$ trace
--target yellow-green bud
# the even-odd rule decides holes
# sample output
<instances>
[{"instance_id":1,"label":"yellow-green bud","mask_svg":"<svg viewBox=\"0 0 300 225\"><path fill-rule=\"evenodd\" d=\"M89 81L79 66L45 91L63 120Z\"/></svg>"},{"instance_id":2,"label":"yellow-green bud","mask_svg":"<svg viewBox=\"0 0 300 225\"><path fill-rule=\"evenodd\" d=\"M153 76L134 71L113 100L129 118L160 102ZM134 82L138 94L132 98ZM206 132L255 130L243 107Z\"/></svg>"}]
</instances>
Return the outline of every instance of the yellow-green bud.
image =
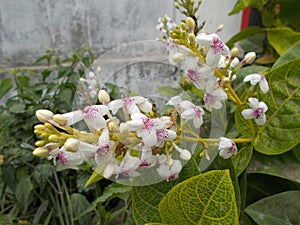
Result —
<instances>
[{"instance_id":1,"label":"yellow-green bud","mask_svg":"<svg viewBox=\"0 0 300 225\"><path fill-rule=\"evenodd\" d=\"M103 104L108 104L106 103L110 102L110 97L108 93L104 90L100 90L98 93L98 100Z\"/></svg>"},{"instance_id":2,"label":"yellow-green bud","mask_svg":"<svg viewBox=\"0 0 300 225\"><path fill-rule=\"evenodd\" d=\"M39 147L35 149L34 148L33 154L34 156L41 157L47 156L49 152L48 151L46 148Z\"/></svg>"},{"instance_id":3,"label":"yellow-green bud","mask_svg":"<svg viewBox=\"0 0 300 225\"><path fill-rule=\"evenodd\" d=\"M170 167L173 166L174 162L175 161L171 158L169 158L168 163L168 164Z\"/></svg>"},{"instance_id":4,"label":"yellow-green bud","mask_svg":"<svg viewBox=\"0 0 300 225\"><path fill-rule=\"evenodd\" d=\"M72 138L70 138L65 142L64 146L66 150L66 151L73 152L77 152L78 150L79 140Z\"/></svg>"},{"instance_id":5,"label":"yellow-green bud","mask_svg":"<svg viewBox=\"0 0 300 225\"><path fill-rule=\"evenodd\" d=\"M186 29L186 24L182 22L181 23L180 25L182 30L185 31Z\"/></svg>"},{"instance_id":6,"label":"yellow-green bud","mask_svg":"<svg viewBox=\"0 0 300 225\"><path fill-rule=\"evenodd\" d=\"M56 143L60 141L60 139L57 135L53 134L49 136L48 139L50 142L55 142Z\"/></svg>"},{"instance_id":7,"label":"yellow-green bud","mask_svg":"<svg viewBox=\"0 0 300 225\"><path fill-rule=\"evenodd\" d=\"M55 122L61 126L65 126L67 123L67 119L63 116L61 114L57 114L53 116L53 118L54 122Z\"/></svg>"},{"instance_id":8,"label":"yellow-green bud","mask_svg":"<svg viewBox=\"0 0 300 225\"><path fill-rule=\"evenodd\" d=\"M192 45L196 43L196 38L194 34L192 33L191 32L188 36L189 41Z\"/></svg>"},{"instance_id":9,"label":"yellow-green bud","mask_svg":"<svg viewBox=\"0 0 300 225\"><path fill-rule=\"evenodd\" d=\"M219 25L218 29L217 27L217 32L219 32L223 30L224 26L222 23L221 25Z\"/></svg>"},{"instance_id":10,"label":"yellow-green bud","mask_svg":"<svg viewBox=\"0 0 300 225\"><path fill-rule=\"evenodd\" d=\"M237 57L237 56L239 53L239 51L237 47L234 47L231 51L231 56L232 58Z\"/></svg>"},{"instance_id":11,"label":"yellow-green bud","mask_svg":"<svg viewBox=\"0 0 300 225\"><path fill-rule=\"evenodd\" d=\"M186 21L186 25L189 31L193 31L195 27L195 22L193 18L189 17L187 17Z\"/></svg>"},{"instance_id":12,"label":"yellow-green bud","mask_svg":"<svg viewBox=\"0 0 300 225\"><path fill-rule=\"evenodd\" d=\"M178 2L175 2L174 5L174 7L178 9L179 7L179 6Z\"/></svg>"},{"instance_id":13,"label":"yellow-green bud","mask_svg":"<svg viewBox=\"0 0 300 225\"><path fill-rule=\"evenodd\" d=\"M41 131L45 130L45 126L41 124L39 124L35 126L34 127L35 130L40 130Z\"/></svg>"},{"instance_id":14,"label":"yellow-green bud","mask_svg":"<svg viewBox=\"0 0 300 225\"><path fill-rule=\"evenodd\" d=\"M39 109L41 110L37 110L35 114L38 120L44 123L45 123L49 120L52 119L53 115L54 115L53 112L49 111L51 110L43 109Z\"/></svg>"},{"instance_id":15,"label":"yellow-green bud","mask_svg":"<svg viewBox=\"0 0 300 225\"><path fill-rule=\"evenodd\" d=\"M40 141L36 141L35 144L37 147L41 147L47 144L49 142L45 140L38 140Z\"/></svg>"},{"instance_id":16,"label":"yellow-green bud","mask_svg":"<svg viewBox=\"0 0 300 225\"><path fill-rule=\"evenodd\" d=\"M222 83L226 84L224 83L230 83L230 78L228 77L223 77L222 79Z\"/></svg>"}]
</instances>

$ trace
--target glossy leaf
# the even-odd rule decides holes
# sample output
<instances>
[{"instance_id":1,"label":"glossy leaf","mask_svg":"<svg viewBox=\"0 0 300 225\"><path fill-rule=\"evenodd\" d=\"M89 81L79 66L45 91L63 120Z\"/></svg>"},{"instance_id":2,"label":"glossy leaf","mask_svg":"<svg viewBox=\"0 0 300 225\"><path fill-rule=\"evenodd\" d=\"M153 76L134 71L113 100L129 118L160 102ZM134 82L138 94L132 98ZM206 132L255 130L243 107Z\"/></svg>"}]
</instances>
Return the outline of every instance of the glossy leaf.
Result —
<instances>
[{"instance_id":1,"label":"glossy leaf","mask_svg":"<svg viewBox=\"0 0 300 225\"><path fill-rule=\"evenodd\" d=\"M234 191L228 170L215 170L191 178L174 187L162 200L159 205L159 209L163 222L175 225L177 224L182 225L189 224L187 225L196 224L206 225L217 224L226 224L231 225L238 224L238 211L237 209Z\"/></svg>"},{"instance_id":2,"label":"glossy leaf","mask_svg":"<svg viewBox=\"0 0 300 225\"><path fill-rule=\"evenodd\" d=\"M173 181L169 182L164 181L153 185L145 186L133 187L132 196L132 211L135 223L138 225L143 225L150 222L154 223L158 223L162 222L158 209L158 205L163 197L167 194L169 190L182 181L196 175L200 173L198 166L198 161L193 157L184 167L179 176L179 178ZM197 149L195 155L199 155Z\"/></svg>"},{"instance_id":3,"label":"glossy leaf","mask_svg":"<svg viewBox=\"0 0 300 225\"><path fill-rule=\"evenodd\" d=\"M260 94L258 97L259 100L265 102L269 108L266 114L267 118L266 124L258 129L258 134L254 141L254 148L258 151L262 153L271 155L283 153L291 149L300 142L300 115L299 111L300 101L300 80L299 76L300 72L300 59L290 62L270 71L266 76L270 87L270 92L267 94Z\"/></svg>"},{"instance_id":4,"label":"glossy leaf","mask_svg":"<svg viewBox=\"0 0 300 225\"><path fill-rule=\"evenodd\" d=\"M300 170L300 145L297 146L290 151L280 155L269 156L259 153L255 153L247 169L247 173L261 173L279 177L290 180L295 181L300 183L300 176L299 178Z\"/></svg>"},{"instance_id":5,"label":"glossy leaf","mask_svg":"<svg viewBox=\"0 0 300 225\"><path fill-rule=\"evenodd\" d=\"M292 46L277 60L274 64L272 68L275 68L288 62L295 59L299 58L300 54L300 41L297 42L297 43Z\"/></svg>"},{"instance_id":6,"label":"glossy leaf","mask_svg":"<svg viewBox=\"0 0 300 225\"><path fill-rule=\"evenodd\" d=\"M272 45L279 55L283 55L289 48L300 40L300 33L298 32L296 32L291 29L287 27L276 27L278 28L273 28L267 29L267 38L270 44Z\"/></svg>"},{"instance_id":7,"label":"glossy leaf","mask_svg":"<svg viewBox=\"0 0 300 225\"><path fill-rule=\"evenodd\" d=\"M235 43L246 38L250 37L259 33L261 33L265 32L263 28L261 27L255 26L251 26L242 30L238 33L230 38L226 43L226 45L230 48L232 48L234 44Z\"/></svg>"},{"instance_id":8,"label":"glossy leaf","mask_svg":"<svg viewBox=\"0 0 300 225\"><path fill-rule=\"evenodd\" d=\"M288 191L265 198L247 207L245 211L258 225L272 225L295 224L300 224L300 191Z\"/></svg>"},{"instance_id":9,"label":"glossy leaf","mask_svg":"<svg viewBox=\"0 0 300 225\"><path fill-rule=\"evenodd\" d=\"M243 10L249 6L252 6L256 8L261 11L263 10L263 7L267 0L238 0L236 4L232 10L229 14L230 15L238 13Z\"/></svg>"},{"instance_id":10,"label":"glossy leaf","mask_svg":"<svg viewBox=\"0 0 300 225\"><path fill-rule=\"evenodd\" d=\"M232 157L232 161L236 172L236 176L238 176L245 170L249 163L251 159L252 155L253 148L252 144L248 144L250 145L245 146L239 150L237 154Z\"/></svg>"},{"instance_id":11,"label":"glossy leaf","mask_svg":"<svg viewBox=\"0 0 300 225\"><path fill-rule=\"evenodd\" d=\"M0 99L8 92L11 90L12 86L12 80L9 78L5 78L7 79L3 79L0 84Z\"/></svg>"}]
</instances>

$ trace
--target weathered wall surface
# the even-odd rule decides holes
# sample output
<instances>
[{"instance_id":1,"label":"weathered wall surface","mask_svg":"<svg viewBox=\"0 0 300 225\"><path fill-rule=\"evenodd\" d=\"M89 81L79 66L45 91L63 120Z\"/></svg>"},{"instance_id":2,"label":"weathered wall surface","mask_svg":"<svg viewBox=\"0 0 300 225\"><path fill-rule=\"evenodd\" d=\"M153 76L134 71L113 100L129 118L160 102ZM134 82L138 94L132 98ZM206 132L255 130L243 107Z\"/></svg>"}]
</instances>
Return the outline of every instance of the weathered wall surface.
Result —
<instances>
[{"instance_id":1,"label":"weathered wall surface","mask_svg":"<svg viewBox=\"0 0 300 225\"><path fill-rule=\"evenodd\" d=\"M154 39L159 36L155 28L158 17L168 14L178 22L180 15L175 11L172 0L54 0L1 0L0 9L0 67L12 67L25 65L29 65L39 56L45 52L46 48L55 48L67 53L78 47L85 45L91 46L96 56L97 56L121 44L127 43L135 41ZM202 20L206 20L205 30L214 32L220 24L225 24L225 29L219 34L225 41L234 34L238 32L240 24L240 15L232 16L227 15L234 5L237 0L204 0L200 8L199 15Z\"/></svg>"}]
</instances>

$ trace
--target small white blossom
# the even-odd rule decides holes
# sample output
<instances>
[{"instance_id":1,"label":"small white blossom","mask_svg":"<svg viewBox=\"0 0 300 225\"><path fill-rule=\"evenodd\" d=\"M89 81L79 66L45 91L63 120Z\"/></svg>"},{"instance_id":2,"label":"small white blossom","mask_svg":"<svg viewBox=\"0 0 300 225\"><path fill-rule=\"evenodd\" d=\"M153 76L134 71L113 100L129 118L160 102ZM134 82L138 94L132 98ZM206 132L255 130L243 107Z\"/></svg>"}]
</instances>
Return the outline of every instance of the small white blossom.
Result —
<instances>
[{"instance_id":1,"label":"small white blossom","mask_svg":"<svg viewBox=\"0 0 300 225\"><path fill-rule=\"evenodd\" d=\"M261 126L265 124L266 120L266 118L265 113L268 109L267 105L263 102L258 102L258 99L254 98L249 98L248 101L251 108L252 109L246 109L241 112L243 117L246 119L255 119L256 123Z\"/></svg>"},{"instance_id":2,"label":"small white blossom","mask_svg":"<svg viewBox=\"0 0 300 225\"><path fill-rule=\"evenodd\" d=\"M172 160L172 163L169 163L170 160L164 155L162 155L159 167L157 169L159 176L166 180L168 182L177 178L182 168L181 162L178 160Z\"/></svg>"},{"instance_id":3,"label":"small white blossom","mask_svg":"<svg viewBox=\"0 0 300 225\"><path fill-rule=\"evenodd\" d=\"M259 86L263 93L267 93L269 90L269 86L267 81L264 75L260 74L250 74L245 77L243 81L246 82L250 81L251 85L254 86L258 83L259 83Z\"/></svg>"},{"instance_id":4,"label":"small white blossom","mask_svg":"<svg viewBox=\"0 0 300 225\"><path fill-rule=\"evenodd\" d=\"M204 111L201 107L197 106L196 106L192 103L186 100L180 103L180 107L184 110L183 111L181 114L181 118L185 119L186 120L193 120L193 124L195 128L200 128L200 127L203 123L203 117Z\"/></svg>"},{"instance_id":5,"label":"small white blossom","mask_svg":"<svg viewBox=\"0 0 300 225\"><path fill-rule=\"evenodd\" d=\"M222 158L227 159L231 157L232 155L237 153L237 147L235 143L230 139L224 137L220 137L219 148L219 154Z\"/></svg>"},{"instance_id":6,"label":"small white blossom","mask_svg":"<svg viewBox=\"0 0 300 225\"><path fill-rule=\"evenodd\" d=\"M213 79L212 79L207 82L206 92L204 96L204 101L206 109L210 111L212 110L212 108L216 109L220 109L222 106L221 100L222 101L227 99L227 95L222 88L219 87L217 81Z\"/></svg>"}]
</instances>

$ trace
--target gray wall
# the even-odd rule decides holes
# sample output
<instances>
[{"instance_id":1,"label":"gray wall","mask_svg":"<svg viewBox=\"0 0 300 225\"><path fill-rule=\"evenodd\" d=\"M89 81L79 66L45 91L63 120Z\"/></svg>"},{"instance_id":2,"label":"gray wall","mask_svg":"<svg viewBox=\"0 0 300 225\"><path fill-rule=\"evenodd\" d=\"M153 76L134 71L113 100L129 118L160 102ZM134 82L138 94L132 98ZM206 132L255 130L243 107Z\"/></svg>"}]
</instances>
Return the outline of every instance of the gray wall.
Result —
<instances>
[{"instance_id":1,"label":"gray wall","mask_svg":"<svg viewBox=\"0 0 300 225\"><path fill-rule=\"evenodd\" d=\"M175 11L172 0L1 0L0 7L0 67L13 67L25 65L29 65L49 47L58 49L65 53L67 53L80 46L85 45L91 46L97 57L101 54L118 45L135 41L154 39L159 36L155 28L158 17L168 14L178 22L180 15ZM202 20L206 20L206 30L212 32L221 24L225 24L225 30L219 35L225 40L229 39L232 35L238 32L240 24L240 15L232 16L227 15L234 5L236 0L204 0L198 15L201 15ZM222 1L222 7L219 6Z\"/></svg>"}]
</instances>

